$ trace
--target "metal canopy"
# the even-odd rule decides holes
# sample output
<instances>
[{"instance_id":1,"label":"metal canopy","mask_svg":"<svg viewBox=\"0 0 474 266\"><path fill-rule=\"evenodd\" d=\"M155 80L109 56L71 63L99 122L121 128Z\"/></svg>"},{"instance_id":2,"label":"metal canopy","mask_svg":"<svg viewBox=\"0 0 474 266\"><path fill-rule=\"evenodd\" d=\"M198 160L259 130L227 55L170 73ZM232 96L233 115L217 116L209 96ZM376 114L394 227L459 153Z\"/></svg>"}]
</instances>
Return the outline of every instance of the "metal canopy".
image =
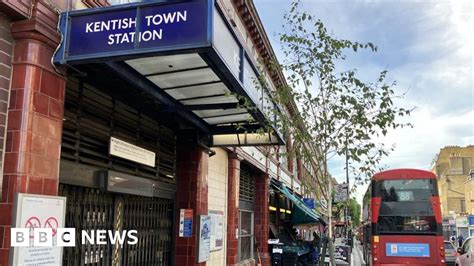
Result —
<instances>
[{"instance_id":1,"label":"metal canopy","mask_svg":"<svg viewBox=\"0 0 474 266\"><path fill-rule=\"evenodd\" d=\"M259 75L254 62L238 39L218 8L212 0L137 3L89 10L80 10L62 14L60 18L60 30L64 38L54 58L55 64L70 65L80 65L100 62L113 70L117 75L167 105L179 107L189 114L185 118L195 124L206 124L209 130L199 129L211 136L211 146L254 145L271 145L284 143L282 135L275 126L275 117L272 110L276 108L266 88L257 88L256 82ZM248 99L253 108L238 107L242 101L241 97ZM267 129L265 134L257 132L263 128ZM263 125L271 125L269 129Z\"/></svg>"}]
</instances>

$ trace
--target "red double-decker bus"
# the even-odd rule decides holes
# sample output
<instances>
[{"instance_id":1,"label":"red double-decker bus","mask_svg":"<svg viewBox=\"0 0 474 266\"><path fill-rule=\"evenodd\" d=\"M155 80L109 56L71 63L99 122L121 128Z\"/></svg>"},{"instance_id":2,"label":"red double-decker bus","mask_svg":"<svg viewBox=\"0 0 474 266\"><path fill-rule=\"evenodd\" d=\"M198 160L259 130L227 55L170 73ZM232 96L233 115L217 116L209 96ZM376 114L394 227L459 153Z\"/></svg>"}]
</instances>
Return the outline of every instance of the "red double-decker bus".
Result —
<instances>
[{"instance_id":1,"label":"red double-decker bus","mask_svg":"<svg viewBox=\"0 0 474 266\"><path fill-rule=\"evenodd\" d=\"M374 175L363 201L364 232L363 247L364 259L368 265L445 265L445 260L440 203L437 185L437 178L432 172L413 169L397 169L380 172Z\"/></svg>"}]
</instances>

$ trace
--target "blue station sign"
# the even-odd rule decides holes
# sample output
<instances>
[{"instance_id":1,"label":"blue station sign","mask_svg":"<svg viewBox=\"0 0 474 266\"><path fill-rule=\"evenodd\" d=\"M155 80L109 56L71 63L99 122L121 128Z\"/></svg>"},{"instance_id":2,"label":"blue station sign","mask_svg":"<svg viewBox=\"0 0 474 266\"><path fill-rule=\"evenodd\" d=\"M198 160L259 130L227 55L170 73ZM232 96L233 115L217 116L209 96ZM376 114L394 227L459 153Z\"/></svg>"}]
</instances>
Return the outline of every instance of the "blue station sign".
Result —
<instances>
[{"instance_id":1,"label":"blue station sign","mask_svg":"<svg viewBox=\"0 0 474 266\"><path fill-rule=\"evenodd\" d=\"M212 24L212 0L194 0L182 2L161 2L132 4L125 6L114 6L106 8L86 10L81 10L63 13L60 19L60 26L63 36L63 41L59 50L55 56L55 63L72 63L89 59L108 58L120 56L129 56L143 53L166 52L183 49L205 47L209 47L211 42Z\"/></svg>"}]
</instances>

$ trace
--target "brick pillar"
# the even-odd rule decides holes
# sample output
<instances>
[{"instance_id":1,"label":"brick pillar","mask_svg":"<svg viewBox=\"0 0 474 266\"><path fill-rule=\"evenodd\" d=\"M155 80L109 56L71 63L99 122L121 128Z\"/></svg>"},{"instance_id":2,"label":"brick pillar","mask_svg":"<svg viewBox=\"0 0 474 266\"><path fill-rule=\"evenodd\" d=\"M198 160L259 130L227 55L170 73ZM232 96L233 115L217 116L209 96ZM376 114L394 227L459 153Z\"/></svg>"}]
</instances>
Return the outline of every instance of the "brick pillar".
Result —
<instances>
[{"instance_id":1,"label":"brick pillar","mask_svg":"<svg viewBox=\"0 0 474 266\"><path fill-rule=\"evenodd\" d=\"M268 174L265 173L255 177L256 190L255 191L256 195L255 200L255 233L256 239L262 262L262 265L271 265L271 260L268 247L269 229L269 178Z\"/></svg>"},{"instance_id":2,"label":"brick pillar","mask_svg":"<svg viewBox=\"0 0 474 266\"><path fill-rule=\"evenodd\" d=\"M228 160L228 202L227 225L227 265L238 265L238 241L237 237L236 232L238 228L238 224L239 216L238 218L239 200L239 191L240 169L240 160L235 153L229 153Z\"/></svg>"},{"instance_id":3,"label":"brick pillar","mask_svg":"<svg viewBox=\"0 0 474 266\"><path fill-rule=\"evenodd\" d=\"M12 65L12 77L10 89L10 97L4 162L2 199L0 205L0 265L7 265L10 243L10 231L14 196L19 192L36 194L57 195L64 100L65 79L54 70L50 60L59 41L59 37L55 29L58 15L41 1L37 1L31 19L14 22L11 27L11 32L14 39Z\"/></svg>"},{"instance_id":4,"label":"brick pillar","mask_svg":"<svg viewBox=\"0 0 474 266\"><path fill-rule=\"evenodd\" d=\"M192 237L188 238L179 237L178 230L178 223L175 223L175 232L177 232L175 238L175 265L206 265L206 263L196 263L197 259L197 245L198 219L198 215L208 215L208 163L209 157L206 151L197 145L195 141L193 143L184 137L178 140L177 155L177 191L176 204L177 208L176 212L176 221L179 221L179 209L193 209L194 218L193 223L193 232Z\"/></svg>"},{"instance_id":5,"label":"brick pillar","mask_svg":"<svg viewBox=\"0 0 474 266\"><path fill-rule=\"evenodd\" d=\"M4 147L5 143L7 114L10 90L11 67L12 55L13 38L10 31L10 24L11 22L8 17L0 13L0 82L0 194L2 190L2 182L3 178L2 173ZM1 230L0 233L1 236Z\"/></svg>"}]
</instances>

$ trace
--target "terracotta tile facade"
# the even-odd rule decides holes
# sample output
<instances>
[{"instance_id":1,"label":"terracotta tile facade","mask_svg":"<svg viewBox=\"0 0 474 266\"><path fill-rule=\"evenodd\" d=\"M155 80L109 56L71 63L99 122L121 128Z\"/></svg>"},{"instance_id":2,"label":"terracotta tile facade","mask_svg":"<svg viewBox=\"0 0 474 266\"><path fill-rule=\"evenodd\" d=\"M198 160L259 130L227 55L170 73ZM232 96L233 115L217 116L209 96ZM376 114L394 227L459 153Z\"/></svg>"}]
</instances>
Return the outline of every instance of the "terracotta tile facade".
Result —
<instances>
[{"instance_id":1,"label":"terracotta tile facade","mask_svg":"<svg viewBox=\"0 0 474 266\"><path fill-rule=\"evenodd\" d=\"M240 168L240 164L241 158L238 158L236 154L232 153L229 153L228 160L228 185L227 228L227 265L238 265L238 241L236 233L238 228L239 211L239 190Z\"/></svg>"},{"instance_id":2,"label":"terracotta tile facade","mask_svg":"<svg viewBox=\"0 0 474 266\"><path fill-rule=\"evenodd\" d=\"M268 248L269 228L269 184L269 178L268 174L263 174L263 172L260 176L256 176L255 181L255 220L255 233L256 241L258 244L258 252L260 253L261 265L271 265L271 260Z\"/></svg>"},{"instance_id":3,"label":"terracotta tile facade","mask_svg":"<svg viewBox=\"0 0 474 266\"><path fill-rule=\"evenodd\" d=\"M196 232L198 232L198 215L208 215L208 165L209 155L200 147L194 142L190 142L184 138L178 139L177 156L177 182L176 205L176 209L175 213L176 221L179 221L179 209L193 209L194 212L193 231L192 237L188 238L179 237L177 233L175 236L175 265L206 265L206 263L196 263L197 259L197 247ZM178 232L178 223L176 223L175 232Z\"/></svg>"},{"instance_id":4,"label":"terracotta tile facade","mask_svg":"<svg viewBox=\"0 0 474 266\"><path fill-rule=\"evenodd\" d=\"M4 162L4 154L5 146L7 114L10 90L11 67L13 48L13 38L10 32L10 25L11 21L8 17L0 13L0 173L1 173L3 168ZM2 191L2 175L0 174L0 191Z\"/></svg>"},{"instance_id":5,"label":"terracotta tile facade","mask_svg":"<svg viewBox=\"0 0 474 266\"><path fill-rule=\"evenodd\" d=\"M17 21L11 24L10 32L13 39L12 45L13 53L11 68L12 76L9 88L10 92L7 120L6 137L2 185L3 185L0 207L1 216L0 223L0 251L0 265L7 265L10 242L11 211L14 198L16 193L24 193L57 195L58 187L59 163L62 128L62 117L64 104L65 80L53 67L50 60L60 37L52 34L56 21L50 19L57 18L54 12L45 6L43 2L37 2L31 19ZM4 88L0 87L0 91L5 95ZM0 75L0 80L4 79Z\"/></svg>"}]
</instances>

